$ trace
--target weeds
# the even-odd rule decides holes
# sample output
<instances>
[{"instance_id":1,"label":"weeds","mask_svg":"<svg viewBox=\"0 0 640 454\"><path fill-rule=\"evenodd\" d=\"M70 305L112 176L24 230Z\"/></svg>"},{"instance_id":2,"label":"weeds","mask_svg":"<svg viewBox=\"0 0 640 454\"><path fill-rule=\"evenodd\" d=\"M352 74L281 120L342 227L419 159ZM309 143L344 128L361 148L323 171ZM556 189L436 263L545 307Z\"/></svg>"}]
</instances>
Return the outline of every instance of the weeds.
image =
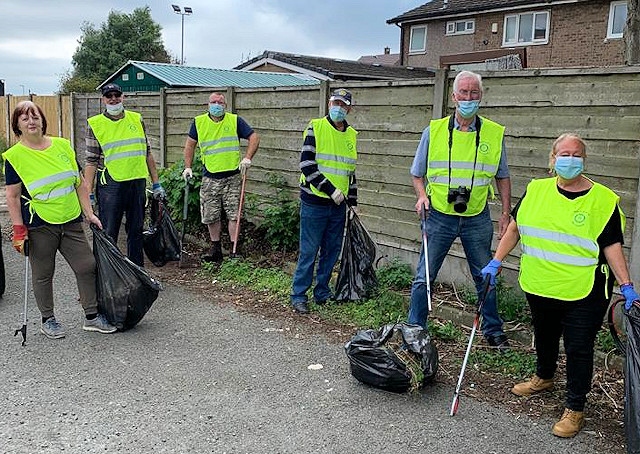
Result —
<instances>
[{"instance_id":1,"label":"weeds","mask_svg":"<svg viewBox=\"0 0 640 454\"><path fill-rule=\"evenodd\" d=\"M513 378L518 379L531 376L535 373L536 361L535 355L533 354L512 349L506 352L501 352L494 350L489 350L475 349L470 356L470 361L475 364L478 370L485 371L498 372Z\"/></svg>"},{"instance_id":2,"label":"weeds","mask_svg":"<svg viewBox=\"0 0 640 454\"><path fill-rule=\"evenodd\" d=\"M184 196L185 188L186 183L182 177L182 173L184 169L184 160L182 159L169 167L159 170L160 181L166 192L166 197L171 213L172 219L183 219ZM200 157L200 153L195 153L192 167L194 175L190 182L189 193L186 232L194 232L203 228L200 222L200 200L199 193L201 184L202 164Z\"/></svg>"},{"instance_id":3,"label":"weeds","mask_svg":"<svg viewBox=\"0 0 640 454\"><path fill-rule=\"evenodd\" d=\"M380 286L389 289L398 291L410 288L413 278L413 274L410 265L402 262L398 258L394 258L391 262L379 268L376 272L378 280Z\"/></svg>"},{"instance_id":4,"label":"weeds","mask_svg":"<svg viewBox=\"0 0 640 454\"><path fill-rule=\"evenodd\" d=\"M447 342L457 342L463 339L464 337L463 333L452 321L448 320L446 322L442 322L436 319L431 319L429 322L429 332L433 338L441 340Z\"/></svg>"}]
</instances>

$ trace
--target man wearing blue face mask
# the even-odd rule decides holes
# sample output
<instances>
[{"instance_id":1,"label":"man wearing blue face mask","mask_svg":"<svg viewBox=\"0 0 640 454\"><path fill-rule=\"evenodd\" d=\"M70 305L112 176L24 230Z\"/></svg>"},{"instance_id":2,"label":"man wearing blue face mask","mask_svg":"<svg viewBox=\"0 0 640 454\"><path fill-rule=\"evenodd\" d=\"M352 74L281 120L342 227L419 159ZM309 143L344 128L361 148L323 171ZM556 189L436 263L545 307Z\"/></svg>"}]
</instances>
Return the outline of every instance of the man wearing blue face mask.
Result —
<instances>
[{"instance_id":1,"label":"man wearing blue face mask","mask_svg":"<svg viewBox=\"0 0 640 454\"><path fill-rule=\"evenodd\" d=\"M316 282L313 292L315 303L321 305L327 302L332 296L329 284L332 270L338 258L342 244L346 212L346 204L357 206L357 190L355 172L357 156L356 147L357 131L346 122L346 117L352 107L352 94L344 89L338 89L332 92L328 105L328 115L322 118L311 120L303 136L304 140L300 157L301 174L300 179L300 236L298 261L292 284L291 302L295 311L301 314L309 313L307 293L312 284L316 258L318 259Z\"/></svg>"},{"instance_id":2,"label":"man wearing blue face mask","mask_svg":"<svg viewBox=\"0 0 640 454\"><path fill-rule=\"evenodd\" d=\"M143 121L139 113L123 109L124 96L121 87L110 82L101 88L102 100L105 105L105 111L88 119L88 125L86 133L86 152L85 183L91 195L94 191L94 180L97 172L98 178L96 191L100 218L104 228L110 237L117 242L123 217L126 217L127 255L131 261L143 267L144 260L143 247L143 226L146 197L145 192L147 177L151 176L153 196L157 198L164 198L165 192L159 182L155 161L146 135Z\"/></svg>"},{"instance_id":3,"label":"man wearing blue face mask","mask_svg":"<svg viewBox=\"0 0 640 454\"><path fill-rule=\"evenodd\" d=\"M185 180L193 177L192 166L196 144L198 145L202 156L203 170L200 198L201 222L207 225L212 245L211 250L202 259L207 262L220 263L223 259L221 244L221 218L223 209L228 219L228 230L230 238L234 238L237 227L237 217L240 201L241 178L251 166L253 157L257 151L259 144L259 135L239 116L226 111L226 100L222 93L212 93L209 97L208 111L196 117L192 123L184 148L185 168L182 175ZM240 147L240 139L246 139L248 142L245 156L241 160Z\"/></svg>"},{"instance_id":4,"label":"man wearing blue face mask","mask_svg":"<svg viewBox=\"0 0 640 454\"><path fill-rule=\"evenodd\" d=\"M484 291L481 269L491 259L491 244L494 231L486 199L494 194L491 180L495 179L500 194L501 212L498 224L500 238L506 230L510 217L511 186L504 143L504 127L488 119L477 115L482 97L482 76L469 71L462 71L456 77L453 84L452 99L456 107L455 114L444 118L432 120L423 133L411 169L412 180L417 199L415 209L419 214L424 207L429 214L426 222L429 276L425 276L425 251L422 247L412 287L408 322L426 327L428 315L427 294L428 290L426 278L433 283L454 240L460 238L479 299ZM498 314L495 286L486 297L482 310L482 331L487 342L501 351L507 350L509 345L503 330L503 322Z\"/></svg>"}]
</instances>

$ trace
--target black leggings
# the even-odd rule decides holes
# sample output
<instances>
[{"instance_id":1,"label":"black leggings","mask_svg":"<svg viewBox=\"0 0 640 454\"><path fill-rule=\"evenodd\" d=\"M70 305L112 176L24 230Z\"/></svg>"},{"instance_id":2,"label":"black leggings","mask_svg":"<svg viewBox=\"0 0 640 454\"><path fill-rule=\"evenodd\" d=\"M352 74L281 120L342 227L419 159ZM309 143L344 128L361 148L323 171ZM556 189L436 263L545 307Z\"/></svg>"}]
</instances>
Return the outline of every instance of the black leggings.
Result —
<instances>
[{"instance_id":1,"label":"black leggings","mask_svg":"<svg viewBox=\"0 0 640 454\"><path fill-rule=\"evenodd\" d=\"M587 393L590 391L593 372L595 338L602 325L609 301L605 294L605 285L596 282L590 295L579 301L563 301L525 293L531 310L536 344L537 362L537 375L543 379L553 378L556 370L559 351L559 340L562 335L566 354L566 369L567 381L565 402L566 408L576 411L584 411ZM607 295L611 296L613 283L611 278L607 286Z\"/></svg>"}]
</instances>

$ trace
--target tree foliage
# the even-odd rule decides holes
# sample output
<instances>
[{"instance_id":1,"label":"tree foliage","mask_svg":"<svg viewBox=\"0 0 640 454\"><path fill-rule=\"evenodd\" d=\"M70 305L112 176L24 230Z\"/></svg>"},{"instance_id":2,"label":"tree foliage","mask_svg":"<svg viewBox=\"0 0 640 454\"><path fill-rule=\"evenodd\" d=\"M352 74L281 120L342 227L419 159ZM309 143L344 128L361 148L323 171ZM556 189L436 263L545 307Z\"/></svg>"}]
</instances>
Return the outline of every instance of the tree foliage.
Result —
<instances>
[{"instance_id":1,"label":"tree foliage","mask_svg":"<svg viewBox=\"0 0 640 454\"><path fill-rule=\"evenodd\" d=\"M73 69L71 73L64 74L61 79L61 93L68 93L82 88L84 92L88 86L92 88L88 91L93 91L97 85L111 75L129 60L147 61L167 63L172 60L163 43L161 33L162 27L153 21L149 6L141 8L136 8L131 14L127 14L115 11L110 12L107 21L101 24L100 28L96 28L92 23L86 22L81 27L82 34L79 40L79 45L72 58Z\"/></svg>"}]
</instances>

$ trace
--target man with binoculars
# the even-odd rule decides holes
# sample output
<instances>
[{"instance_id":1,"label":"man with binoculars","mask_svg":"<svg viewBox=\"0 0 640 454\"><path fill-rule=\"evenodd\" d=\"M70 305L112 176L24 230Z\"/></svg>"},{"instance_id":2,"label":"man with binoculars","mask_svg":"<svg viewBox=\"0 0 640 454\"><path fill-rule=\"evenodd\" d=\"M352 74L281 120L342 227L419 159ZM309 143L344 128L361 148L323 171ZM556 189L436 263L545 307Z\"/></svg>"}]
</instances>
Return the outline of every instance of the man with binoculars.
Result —
<instances>
[{"instance_id":1,"label":"man with binoculars","mask_svg":"<svg viewBox=\"0 0 640 454\"><path fill-rule=\"evenodd\" d=\"M510 220L510 208L511 186L504 143L504 127L488 119L477 115L482 95L482 80L480 75L469 71L462 71L456 77L453 84L452 99L456 107L454 114L444 118L432 120L423 133L411 169L412 180L417 199L416 210L419 214L423 208L429 213L426 222L426 236L428 240L427 255L430 285L433 283L454 240L459 237L463 246L467 262L480 300L483 290L481 270L492 257L491 248L493 229L487 199L494 196L492 182L494 178L499 192L502 208L499 220L499 239L504 234ZM425 245L423 244L412 288L408 322L426 327L429 310L427 304L428 288L425 273ZM510 347L503 330L503 323L498 314L495 288L491 288L482 307L482 333L489 344L504 352Z\"/></svg>"}]
</instances>

